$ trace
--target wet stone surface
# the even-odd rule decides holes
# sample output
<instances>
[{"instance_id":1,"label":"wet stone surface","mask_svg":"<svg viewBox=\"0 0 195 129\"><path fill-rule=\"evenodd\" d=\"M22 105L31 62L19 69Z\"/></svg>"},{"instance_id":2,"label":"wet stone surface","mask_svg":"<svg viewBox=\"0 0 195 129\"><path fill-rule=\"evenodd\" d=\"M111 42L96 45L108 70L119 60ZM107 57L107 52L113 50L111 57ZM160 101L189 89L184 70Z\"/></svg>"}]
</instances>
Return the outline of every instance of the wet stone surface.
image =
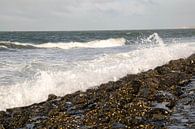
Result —
<instances>
[{"instance_id":1,"label":"wet stone surface","mask_svg":"<svg viewBox=\"0 0 195 129\"><path fill-rule=\"evenodd\" d=\"M80 91L60 97L50 94L47 100L43 102L23 107L8 109L5 111L0 111L0 129L167 129L165 128L176 129L180 128L188 129L195 128L195 91L194 78L192 78L195 74L195 54L188 58L175 60L151 70L137 74L132 75L128 75L114 82L109 82L101 85L93 89L89 89L84 92Z\"/></svg>"},{"instance_id":2,"label":"wet stone surface","mask_svg":"<svg viewBox=\"0 0 195 129\"><path fill-rule=\"evenodd\" d=\"M195 127L195 76L191 79L191 83L190 83L185 87L183 89L184 94L179 97L182 98L178 100L175 107L173 112L171 116L170 117L170 125L168 125L168 128L171 129L194 129Z\"/></svg>"}]
</instances>

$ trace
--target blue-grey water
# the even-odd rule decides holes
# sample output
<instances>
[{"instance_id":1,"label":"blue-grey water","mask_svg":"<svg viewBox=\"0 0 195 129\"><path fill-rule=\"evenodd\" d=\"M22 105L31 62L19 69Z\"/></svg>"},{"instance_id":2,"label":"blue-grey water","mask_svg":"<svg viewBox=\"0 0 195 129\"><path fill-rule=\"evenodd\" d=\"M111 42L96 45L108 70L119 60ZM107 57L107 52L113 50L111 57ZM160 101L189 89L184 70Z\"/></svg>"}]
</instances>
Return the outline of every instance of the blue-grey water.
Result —
<instances>
[{"instance_id":1,"label":"blue-grey water","mask_svg":"<svg viewBox=\"0 0 195 129\"><path fill-rule=\"evenodd\" d=\"M148 70L164 64L173 59L184 58L189 56L195 52L195 30L191 29L183 29L181 30L147 30L125 31L103 31L53 32L0 32L0 110L4 110L7 108L28 105L33 103L42 101L47 99L48 94L52 93L58 95L64 95L79 90L84 90L112 80L116 80L130 73L136 73Z\"/></svg>"}]
</instances>

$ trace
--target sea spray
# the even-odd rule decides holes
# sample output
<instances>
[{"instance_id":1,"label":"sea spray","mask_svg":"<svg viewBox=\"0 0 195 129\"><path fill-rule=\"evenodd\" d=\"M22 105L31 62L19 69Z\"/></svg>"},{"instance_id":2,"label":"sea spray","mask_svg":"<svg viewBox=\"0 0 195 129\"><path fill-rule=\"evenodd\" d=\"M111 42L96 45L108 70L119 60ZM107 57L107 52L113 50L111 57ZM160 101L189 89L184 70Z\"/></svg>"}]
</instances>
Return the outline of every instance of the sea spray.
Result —
<instances>
[{"instance_id":1,"label":"sea spray","mask_svg":"<svg viewBox=\"0 0 195 129\"><path fill-rule=\"evenodd\" d=\"M117 53L115 54L105 54L95 59L91 60L87 60L71 62L67 64L68 69L60 70L56 70L49 68L44 70L38 69L37 70L33 78L26 79L23 83L17 83L13 85L5 86L0 86L0 104L1 102L0 110L4 110L8 108L28 105L34 103L40 102L46 100L48 95L52 93L58 95L63 95L74 92L78 90L82 90L84 91L87 89L112 80L116 80L128 74L134 73L133 74L155 68L157 66L162 65L173 59L184 58L190 55L195 52L195 48L194 43L174 44L166 45L162 44L163 42L156 41L158 44L154 46L140 48L126 52ZM158 35L154 34L153 38Z\"/></svg>"}]
</instances>

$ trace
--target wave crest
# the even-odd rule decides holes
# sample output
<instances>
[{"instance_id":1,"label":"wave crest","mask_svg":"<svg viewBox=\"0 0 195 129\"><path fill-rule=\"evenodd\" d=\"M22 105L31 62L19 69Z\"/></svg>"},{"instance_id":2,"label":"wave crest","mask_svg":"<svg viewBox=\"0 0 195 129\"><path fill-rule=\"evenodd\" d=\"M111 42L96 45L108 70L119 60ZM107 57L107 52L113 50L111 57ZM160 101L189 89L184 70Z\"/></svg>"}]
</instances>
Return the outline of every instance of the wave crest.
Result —
<instances>
[{"instance_id":1,"label":"wave crest","mask_svg":"<svg viewBox=\"0 0 195 129\"><path fill-rule=\"evenodd\" d=\"M122 38L109 38L111 39L101 40L96 40L88 42L67 42L69 43L64 42L52 43L34 44L14 42L6 41L4 41L0 42L0 46L3 46L7 48L18 49L34 49L38 48L42 49L57 48L64 49L81 48L99 48L116 47L125 45L126 41L126 39Z\"/></svg>"}]
</instances>

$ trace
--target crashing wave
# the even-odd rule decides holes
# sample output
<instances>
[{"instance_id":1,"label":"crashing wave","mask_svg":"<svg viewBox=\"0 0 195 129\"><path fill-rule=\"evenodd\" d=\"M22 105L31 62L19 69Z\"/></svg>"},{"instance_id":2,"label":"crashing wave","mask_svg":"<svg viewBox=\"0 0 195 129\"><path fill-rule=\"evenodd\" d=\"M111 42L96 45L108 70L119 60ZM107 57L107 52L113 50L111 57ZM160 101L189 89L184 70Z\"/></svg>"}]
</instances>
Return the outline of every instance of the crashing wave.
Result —
<instances>
[{"instance_id":1,"label":"crashing wave","mask_svg":"<svg viewBox=\"0 0 195 129\"><path fill-rule=\"evenodd\" d=\"M71 42L65 43L67 42L50 43L35 44L23 43L16 42L2 41L0 42L0 46L4 46L8 48L17 49L34 49L38 48L42 49L53 48L67 49L78 48L99 48L116 47L125 45L126 41L126 39L122 38L109 38L111 39L101 40L96 40L88 42Z\"/></svg>"},{"instance_id":2,"label":"crashing wave","mask_svg":"<svg viewBox=\"0 0 195 129\"><path fill-rule=\"evenodd\" d=\"M30 63L14 67L20 73L24 74L33 72L27 80L11 85L0 85L0 110L4 110L8 108L28 105L34 103L40 102L46 100L48 95L52 93L58 95L63 95L68 94L74 92L78 90L85 90L91 87L96 86L109 81L114 81L119 79L127 74L134 74L151 69L164 64L171 60L181 58L185 58L189 56L195 52L195 43L185 43L169 44L165 45L163 41L156 32L148 37L145 41L150 47L141 46L143 47L126 52L107 54L102 55L95 59L91 60L83 60L71 62L60 62L59 66L68 67L64 69L50 68L43 61L42 64L36 60L29 64ZM93 41L85 43L68 43L54 44L48 43L44 44L34 45L31 47L40 48L57 48L68 49L78 47L87 47L96 48L107 47L120 46L125 44L125 39L110 39L106 40L101 40ZM14 45L22 46L29 47L28 45L19 43L14 43ZM43 64L44 69L40 68ZM150 43L154 44L156 45L150 45ZM8 45L4 47L9 47Z\"/></svg>"}]
</instances>

